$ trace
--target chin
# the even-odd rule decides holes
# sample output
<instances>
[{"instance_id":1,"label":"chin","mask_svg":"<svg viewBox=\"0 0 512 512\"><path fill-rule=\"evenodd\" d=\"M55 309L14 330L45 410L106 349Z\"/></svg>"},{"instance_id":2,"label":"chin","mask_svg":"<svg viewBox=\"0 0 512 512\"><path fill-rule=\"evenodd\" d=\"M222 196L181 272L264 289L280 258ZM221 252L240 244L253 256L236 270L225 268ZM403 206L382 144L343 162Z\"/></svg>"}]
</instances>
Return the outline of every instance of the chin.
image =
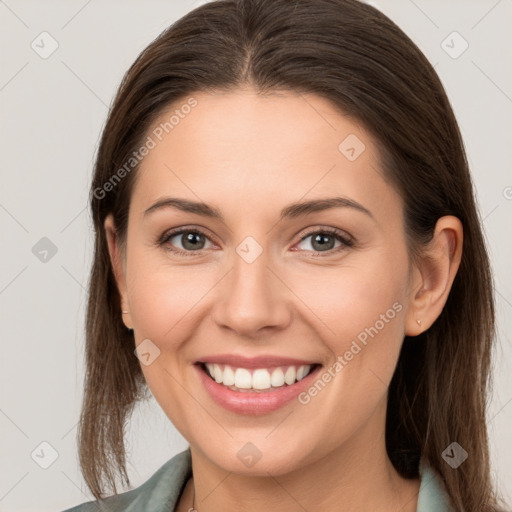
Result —
<instances>
[{"instance_id":1,"label":"chin","mask_svg":"<svg viewBox=\"0 0 512 512\"><path fill-rule=\"evenodd\" d=\"M309 458L303 443L291 444L285 446L281 443L277 444L263 437L261 443L257 440L242 442L237 438L232 438L229 444L216 447L209 444L205 449L201 449L202 453L214 464L226 471L241 475L262 476L272 475L276 476L286 474L304 466ZM265 435L268 436L268 430Z\"/></svg>"}]
</instances>

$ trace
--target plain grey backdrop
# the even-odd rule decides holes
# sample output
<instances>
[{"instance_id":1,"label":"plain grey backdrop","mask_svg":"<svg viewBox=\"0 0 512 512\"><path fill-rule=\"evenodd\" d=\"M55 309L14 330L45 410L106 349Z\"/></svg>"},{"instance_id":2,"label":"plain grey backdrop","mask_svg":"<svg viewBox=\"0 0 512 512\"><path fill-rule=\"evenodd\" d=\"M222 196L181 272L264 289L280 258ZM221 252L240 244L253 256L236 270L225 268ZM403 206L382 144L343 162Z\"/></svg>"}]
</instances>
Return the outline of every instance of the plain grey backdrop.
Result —
<instances>
[{"instance_id":1,"label":"plain grey backdrop","mask_svg":"<svg viewBox=\"0 0 512 512\"><path fill-rule=\"evenodd\" d=\"M163 0L142 1L86 0L50 1L0 0L1 46L0 91L1 119L1 167L0 212L2 253L0 283L1 319L1 361L0 446L1 452L0 511L58 511L91 499L77 466L76 430L82 395L86 285L91 262L92 230L87 204L88 190L97 143L111 102L122 77L139 53L168 25L205 1ZM456 114L464 138L495 274L499 335L494 373L495 387L489 406L489 430L494 477L510 502L512 494L512 281L510 267L512 260L512 149L512 0L379 0L370 2L389 16L417 43L440 75ZM128 469L134 487L142 483L172 456L188 446L153 399L135 411L127 433Z\"/></svg>"}]
</instances>

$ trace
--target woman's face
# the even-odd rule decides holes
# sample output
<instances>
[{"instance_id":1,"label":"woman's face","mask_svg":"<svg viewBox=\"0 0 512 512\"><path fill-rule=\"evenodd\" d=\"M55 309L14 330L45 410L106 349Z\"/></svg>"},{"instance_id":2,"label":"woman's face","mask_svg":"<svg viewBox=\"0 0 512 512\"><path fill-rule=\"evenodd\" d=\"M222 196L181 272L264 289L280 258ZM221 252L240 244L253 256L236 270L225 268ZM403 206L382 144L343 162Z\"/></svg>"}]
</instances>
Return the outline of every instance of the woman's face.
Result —
<instances>
[{"instance_id":1,"label":"woman's face","mask_svg":"<svg viewBox=\"0 0 512 512\"><path fill-rule=\"evenodd\" d=\"M171 421L197 451L225 470L249 474L286 473L340 449L356 457L369 441L382 442L388 389L403 340L410 327L411 274L405 237L401 199L380 171L377 152L368 133L319 96L286 92L262 96L250 88L223 94L195 93L196 106L180 110L180 104L160 117L148 133L154 143L142 162L131 199L123 274L119 281L126 325L133 328L142 369L150 390ZM294 369L310 363L314 371L294 384L282 384L296 380ZM177 108L182 114L168 134L161 127ZM170 199L202 204L187 211L171 204ZM220 383L205 374L205 361L219 363L212 368ZM234 377L238 386L262 387L263 391L231 389ZM169 233L182 228L183 234Z\"/></svg>"}]
</instances>

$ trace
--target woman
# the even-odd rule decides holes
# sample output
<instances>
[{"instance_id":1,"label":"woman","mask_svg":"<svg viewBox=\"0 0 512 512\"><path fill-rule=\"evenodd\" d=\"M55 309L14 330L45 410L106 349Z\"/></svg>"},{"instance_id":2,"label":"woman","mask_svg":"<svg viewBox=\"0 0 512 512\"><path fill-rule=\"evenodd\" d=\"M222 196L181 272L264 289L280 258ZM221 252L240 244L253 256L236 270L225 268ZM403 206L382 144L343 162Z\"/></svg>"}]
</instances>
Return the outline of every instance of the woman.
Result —
<instances>
[{"instance_id":1,"label":"woman","mask_svg":"<svg viewBox=\"0 0 512 512\"><path fill-rule=\"evenodd\" d=\"M197 7L160 35L139 57L124 78L105 127L98 152L90 197L97 238L88 303L85 394L79 430L80 461L85 480L97 501L112 487L114 496L69 510L105 510L186 511L255 510L494 511L500 506L490 478L485 412L494 328L492 280L461 135L443 87L429 62L411 40L381 12L355 0L222 0ZM150 397L148 390L191 446L159 469L143 486L118 495L114 479L119 473L128 485L123 437L125 422L137 401Z\"/></svg>"}]
</instances>

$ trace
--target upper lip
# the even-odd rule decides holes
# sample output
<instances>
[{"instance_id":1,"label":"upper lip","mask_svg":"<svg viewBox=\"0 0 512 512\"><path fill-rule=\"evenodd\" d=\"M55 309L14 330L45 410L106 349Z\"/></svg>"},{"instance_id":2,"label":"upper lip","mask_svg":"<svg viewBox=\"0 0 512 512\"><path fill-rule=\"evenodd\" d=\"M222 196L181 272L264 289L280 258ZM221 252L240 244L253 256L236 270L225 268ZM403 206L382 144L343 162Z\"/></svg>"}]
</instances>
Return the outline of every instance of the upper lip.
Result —
<instances>
[{"instance_id":1,"label":"upper lip","mask_svg":"<svg viewBox=\"0 0 512 512\"><path fill-rule=\"evenodd\" d=\"M220 354L218 355L206 356L196 361L199 363L226 364L230 366L244 368L264 368L268 367L293 365L295 366L320 364L316 362L281 356L263 355L253 357L249 357L232 354Z\"/></svg>"}]
</instances>

